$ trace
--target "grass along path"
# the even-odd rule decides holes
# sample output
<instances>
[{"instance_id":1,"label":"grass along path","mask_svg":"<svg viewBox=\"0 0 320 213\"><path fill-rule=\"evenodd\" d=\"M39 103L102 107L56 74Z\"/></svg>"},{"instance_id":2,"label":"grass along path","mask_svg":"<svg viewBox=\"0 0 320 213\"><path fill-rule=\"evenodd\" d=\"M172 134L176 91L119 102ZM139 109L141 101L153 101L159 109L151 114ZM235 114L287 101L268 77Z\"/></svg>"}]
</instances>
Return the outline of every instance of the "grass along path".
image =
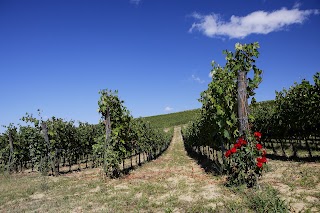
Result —
<instances>
[{"instance_id":1,"label":"grass along path","mask_svg":"<svg viewBox=\"0 0 320 213\"><path fill-rule=\"evenodd\" d=\"M223 183L220 179L207 174L204 171L192 158L188 157L183 144L180 127L175 127L172 143L164 155L150 163L132 172L129 176L125 177L126 182L121 184L126 186L134 184L148 186L154 189L139 193L139 196L147 195L148 199L148 204L151 209L174 211L183 212L190 211L195 212L213 209L218 205L224 205L221 201L225 199L218 183Z\"/></svg>"},{"instance_id":2,"label":"grass along path","mask_svg":"<svg viewBox=\"0 0 320 213\"><path fill-rule=\"evenodd\" d=\"M276 199L278 192L274 188L280 191L280 197L292 206L289 212L319 212L319 176L320 168L318 163L302 163L270 161L271 171L266 174L261 181L262 185L262 190L239 188L228 188L223 185L225 177L219 177L207 174L192 158L188 157L183 144L180 127L176 127L171 145L165 153L157 159L147 163L133 171L128 175L118 179L104 178L102 169L89 169L56 177L48 176L43 177L36 173L21 173L10 175L0 175L0 212L229 212L278 212L271 209L283 204Z\"/></svg>"},{"instance_id":3,"label":"grass along path","mask_svg":"<svg viewBox=\"0 0 320 213\"><path fill-rule=\"evenodd\" d=\"M14 174L10 176L0 175L0 212L95 212L204 212L213 211L217 205L223 205L223 200L229 195L219 185L222 181L215 177L206 174L194 160L188 157L184 148L181 134L181 130L178 126L174 131L174 136L171 144L167 151L157 159L146 164L120 179L103 179L101 169L89 169L81 172L77 172L57 177L45 177L41 176L37 173L23 174Z\"/></svg>"}]
</instances>

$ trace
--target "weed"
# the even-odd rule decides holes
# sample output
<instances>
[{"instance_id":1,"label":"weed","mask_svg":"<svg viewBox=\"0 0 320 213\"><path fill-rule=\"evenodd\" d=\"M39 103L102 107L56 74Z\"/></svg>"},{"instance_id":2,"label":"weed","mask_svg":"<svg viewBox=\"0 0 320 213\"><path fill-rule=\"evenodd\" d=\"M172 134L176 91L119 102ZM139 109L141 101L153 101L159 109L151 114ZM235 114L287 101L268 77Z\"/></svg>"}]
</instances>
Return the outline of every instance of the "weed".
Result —
<instances>
[{"instance_id":1,"label":"weed","mask_svg":"<svg viewBox=\"0 0 320 213\"><path fill-rule=\"evenodd\" d=\"M248 193L246 193L247 197L247 201L246 201L249 208L256 212L268 212L272 213L275 212L284 213L289 212L289 208L286 204L285 201L281 200L278 194L280 194L275 189L270 186L266 185L267 186L263 186L260 190L255 189L251 190L248 190Z\"/></svg>"}]
</instances>

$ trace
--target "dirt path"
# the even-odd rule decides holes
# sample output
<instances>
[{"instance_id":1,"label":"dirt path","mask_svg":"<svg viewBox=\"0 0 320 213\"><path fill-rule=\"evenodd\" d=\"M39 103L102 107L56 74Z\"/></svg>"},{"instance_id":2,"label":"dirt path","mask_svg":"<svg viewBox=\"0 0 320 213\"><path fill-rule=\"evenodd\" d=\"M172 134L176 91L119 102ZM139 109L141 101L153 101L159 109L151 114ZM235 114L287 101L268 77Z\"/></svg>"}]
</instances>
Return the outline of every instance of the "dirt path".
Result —
<instances>
[{"instance_id":1,"label":"dirt path","mask_svg":"<svg viewBox=\"0 0 320 213\"><path fill-rule=\"evenodd\" d=\"M90 169L56 177L42 176L38 173L24 174L18 174L11 176L0 175L0 212L120 212L257 212L251 204L251 198L247 197L249 191L224 187L224 177L208 174L191 158L187 154L184 148L181 133L181 128L176 127L172 141L167 151L157 159L147 163L133 171L128 175L118 179L105 178L101 168ZM319 212L320 207L319 202L320 197L319 190L319 176L320 168L319 163L308 163L269 161L271 171L266 174L261 181L279 190L281 197L292 206L291 212Z\"/></svg>"},{"instance_id":2,"label":"dirt path","mask_svg":"<svg viewBox=\"0 0 320 213\"><path fill-rule=\"evenodd\" d=\"M177 127L174 131L174 135L171 144L166 152L162 156L148 164L132 172L126 179L136 179L143 180L147 179L150 180L154 179L157 180L165 178L171 180L166 180L169 182L179 182L179 178L188 181L192 184L195 180L204 179L209 179L214 182L203 170L193 159L189 157L184 149L181 133L180 134L181 128Z\"/></svg>"},{"instance_id":3,"label":"dirt path","mask_svg":"<svg viewBox=\"0 0 320 213\"><path fill-rule=\"evenodd\" d=\"M122 178L115 179L103 178L104 176L101 168L91 169L64 175L57 177L43 177L37 174L15 177L15 180L4 176L0 177L0 189L2 186L2 195L0 192L0 212L103 212L212 212L218 209L223 205L226 197L231 197L230 192L226 192L219 184L222 182L221 178L206 174L200 166L192 159L188 157L183 144L180 127L175 127L172 141L168 149L158 158L141 166Z\"/></svg>"},{"instance_id":4,"label":"dirt path","mask_svg":"<svg viewBox=\"0 0 320 213\"><path fill-rule=\"evenodd\" d=\"M159 190L154 190L154 193L145 192L148 194L148 201L153 206L163 206L160 204L168 204L167 208L171 208L170 204L174 201L175 205L174 211L183 212L192 208L205 207L214 208L218 205L223 205L220 201L224 199L224 197L218 184L221 183L221 178L219 179L205 173L203 169L191 158L187 154L184 148L180 127L176 127L174 130L174 134L171 145L165 153L157 159L132 172L131 174L125 177L125 181L120 181L122 184L115 187L129 189L130 185L148 184L154 187L159 185ZM143 192L140 192L135 195L139 197L143 196ZM161 211L162 209L157 209Z\"/></svg>"}]
</instances>

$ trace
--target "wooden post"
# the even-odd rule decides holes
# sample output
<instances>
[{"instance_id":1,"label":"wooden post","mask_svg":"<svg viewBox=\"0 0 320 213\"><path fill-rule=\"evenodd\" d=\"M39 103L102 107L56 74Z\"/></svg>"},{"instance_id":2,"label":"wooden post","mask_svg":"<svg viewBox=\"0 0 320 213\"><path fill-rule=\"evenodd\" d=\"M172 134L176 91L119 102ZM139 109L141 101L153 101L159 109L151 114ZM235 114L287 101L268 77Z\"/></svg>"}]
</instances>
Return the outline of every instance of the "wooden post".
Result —
<instances>
[{"instance_id":1,"label":"wooden post","mask_svg":"<svg viewBox=\"0 0 320 213\"><path fill-rule=\"evenodd\" d=\"M105 116L106 131L106 141L108 141L110 137L111 131L111 126L110 115L110 111L108 107L106 117Z\"/></svg>"},{"instance_id":2,"label":"wooden post","mask_svg":"<svg viewBox=\"0 0 320 213\"><path fill-rule=\"evenodd\" d=\"M10 128L8 133L9 141L9 145L10 151L8 165L8 171L10 174L12 166L12 165L14 162L14 156L13 141L12 134Z\"/></svg>"},{"instance_id":3,"label":"wooden post","mask_svg":"<svg viewBox=\"0 0 320 213\"><path fill-rule=\"evenodd\" d=\"M227 162L224 154L225 153L225 149L224 142L221 136L220 138L219 136L220 140L221 148L222 162L222 167L224 171L225 166Z\"/></svg>"},{"instance_id":4,"label":"wooden post","mask_svg":"<svg viewBox=\"0 0 320 213\"><path fill-rule=\"evenodd\" d=\"M310 158L314 157L312 156L312 152L310 146L308 142L308 138L305 138L306 147L307 147L309 155L309 159Z\"/></svg>"},{"instance_id":5,"label":"wooden post","mask_svg":"<svg viewBox=\"0 0 320 213\"><path fill-rule=\"evenodd\" d=\"M48 135L48 131L47 127L46 122L42 122L41 125L42 130L44 139L46 143L48 152L48 159L51 165L51 170L52 168L53 175L58 175L57 172L57 171L55 167L55 160L51 154L51 148L49 139Z\"/></svg>"},{"instance_id":6,"label":"wooden post","mask_svg":"<svg viewBox=\"0 0 320 213\"><path fill-rule=\"evenodd\" d=\"M141 152L139 152L139 164L137 165L141 166Z\"/></svg>"},{"instance_id":7,"label":"wooden post","mask_svg":"<svg viewBox=\"0 0 320 213\"><path fill-rule=\"evenodd\" d=\"M238 74L238 80L237 78L238 86L238 108L239 128L239 133L240 135L244 135L249 129L248 116L248 107L247 92L246 73L243 71L239 71Z\"/></svg>"},{"instance_id":8,"label":"wooden post","mask_svg":"<svg viewBox=\"0 0 320 213\"><path fill-rule=\"evenodd\" d=\"M69 156L68 160L69 164L69 172L71 172L71 166L72 168L71 159Z\"/></svg>"},{"instance_id":9,"label":"wooden post","mask_svg":"<svg viewBox=\"0 0 320 213\"><path fill-rule=\"evenodd\" d=\"M57 167L57 171L59 175L60 172L60 157L58 160Z\"/></svg>"},{"instance_id":10,"label":"wooden post","mask_svg":"<svg viewBox=\"0 0 320 213\"><path fill-rule=\"evenodd\" d=\"M133 166L133 159L134 155L134 151L131 147L131 158L130 156L131 164L131 169Z\"/></svg>"},{"instance_id":11,"label":"wooden post","mask_svg":"<svg viewBox=\"0 0 320 213\"><path fill-rule=\"evenodd\" d=\"M88 155L90 154L86 154L86 170L88 167L88 160L89 156Z\"/></svg>"},{"instance_id":12,"label":"wooden post","mask_svg":"<svg viewBox=\"0 0 320 213\"><path fill-rule=\"evenodd\" d=\"M106 132L106 138L104 148L104 155L103 153L104 161L104 168L105 172L107 172L106 169L109 169L105 167L107 166L106 163L106 151L109 147L109 141L111 133L111 127L110 114L110 110L108 106L107 111L105 118Z\"/></svg>"}]
</instances>

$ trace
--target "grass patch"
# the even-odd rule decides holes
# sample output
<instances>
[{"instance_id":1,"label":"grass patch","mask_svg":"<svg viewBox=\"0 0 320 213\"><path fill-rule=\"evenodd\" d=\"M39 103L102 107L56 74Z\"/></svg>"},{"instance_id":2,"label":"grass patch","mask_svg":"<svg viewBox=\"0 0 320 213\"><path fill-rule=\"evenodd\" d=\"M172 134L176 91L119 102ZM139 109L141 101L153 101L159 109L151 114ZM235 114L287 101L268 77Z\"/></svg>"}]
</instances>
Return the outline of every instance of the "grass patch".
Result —
<instances>
[{"instance_id":1,"label":"grass patch","mask_svg":"<svg viewBox=\"0 0 320 213\"><path fill-rule=\"evenodd\" d=\"M154 128L162 128L160 129L168 128L170 127L183 125L188 123L189 122L194 120L197 115L200 111L200 109L193 109L195 110L190 110L179 112L167 114L153 116L145 117L143 118L147 121L149 121Z\"/></svg>"},{"instance_id":2,"label":"grass patch","mask_svg":"<svg viewBox=\"0 0 320 213\"><path fill-rule=\"evenodd\" d=\"M302 188L313 189L320 181L319 177L320 171L320 167L311 167L306 165L310 165L311 164L303 163L296 163L291 165L291 167L285 168L287 169L283 171L282 182L283 182L293 188L301 187Z\"/></svg>"},{"instance_id":3,"label":"grass patch","mask_svg":"<svg viewBox=\"0 0 320 213\"><path fill-rule=\"evenodd\" d=\"M269 212L271 213L276 212L281 213L285 213L289 212L289 208L286 204L284 200L281 200L279 196L279 192L267 184L266 186L264 186L259 190L249 190L246 194L246 202L249 208L254 211L257 212Z\"/></svg>"},{"instance_id":4,"label":"grass patch","mask_svg":"<svg viewBox=\"0 0 320 213\"><path fill-rule=\"evenodd\" d=\"M223 204L217 207L214 212L254 212L275 213L273 212L285 213L290 212L290 209L284 200L281 199L278 191L269 185L262 185L261 188L247 188L243 185L238 187L229 188L234 194L235 192L235 197L232 199L222 200Z\"/></svg>"},{"instance_id":5,"label":"grass patch","mask_svg":"<svg viewBox=\"0 0 320 213\"><path fill-rule=\"evenodd\" d=\"M317 201L320 197L319 193L312 185L319 185L318 173L320 168L318 164L290 162L270 162L272 168L265 176L268 181L262 182L261 189L234 188L224 187L223 177L207 174L191 159L186 154L180 136L176 130L172 144L169 148L160 158L147 163L133 171L127 176L117 179L102 179L99 169L90 169L55 177L44 177L37 173L5 175L0 175L0 212L191 212L288 212L288 205L280 198L279 191L283 198L287 200L287 193L275 187L290 184L299 191L301 187L311 189L298 193L294 192L295 199L306 204L303 210L316 212L320 207ZM282 174L267 178L270 173L278 173Z\"/></svg>"}]
</instances>

